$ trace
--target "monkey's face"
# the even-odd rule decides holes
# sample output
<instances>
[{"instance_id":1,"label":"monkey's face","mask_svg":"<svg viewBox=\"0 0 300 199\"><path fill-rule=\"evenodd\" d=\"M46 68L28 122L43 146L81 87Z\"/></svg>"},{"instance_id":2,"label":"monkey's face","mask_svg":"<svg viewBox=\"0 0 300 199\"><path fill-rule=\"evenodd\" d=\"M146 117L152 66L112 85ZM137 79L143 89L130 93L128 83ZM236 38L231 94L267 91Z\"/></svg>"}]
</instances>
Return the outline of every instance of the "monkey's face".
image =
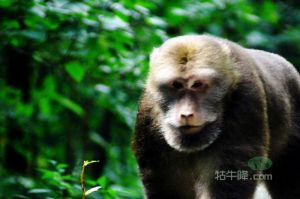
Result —
<instances>
[{"instance_id":1,"label":"monkey's face","mask_svg":"<svg viewBox=\"0 0 300 199\"><path fill-rule=\"evenodd\" d=\"M208 68L202 68L196 73L186 77L180 77L169 79L165 82L161 82L158 86L158 96L159 94L158 104L161 111L161 119L160 123L163 135L169 145L174 148L181 151L193 151L202 150L211 144L219 135L222 122L221 122L223 106L223 99L226 93L226 87L225 82L222 82L220 76L214 69Z\"/></svg>"},{"instance_id":2,"label":"monkey's face","mask_svg":"<svg viewBox=\"0 0 300 199\"><path fill-rule=\"evenodd\" d=\"M224 99L234 77L226 68L228 64L228 57L225 50L216 43L206 43L193 39L189 41L184 37L177 40L172 40L163 45L160 49L152 53L150 65L150 73L147 84L147 92L152 94L154 103L159 110L158 123L162 133L167 143L172 147L180 151L187 151L189 152L203 150L215 141L221 132L224 102Z\"/></svg>"}]
</instances>

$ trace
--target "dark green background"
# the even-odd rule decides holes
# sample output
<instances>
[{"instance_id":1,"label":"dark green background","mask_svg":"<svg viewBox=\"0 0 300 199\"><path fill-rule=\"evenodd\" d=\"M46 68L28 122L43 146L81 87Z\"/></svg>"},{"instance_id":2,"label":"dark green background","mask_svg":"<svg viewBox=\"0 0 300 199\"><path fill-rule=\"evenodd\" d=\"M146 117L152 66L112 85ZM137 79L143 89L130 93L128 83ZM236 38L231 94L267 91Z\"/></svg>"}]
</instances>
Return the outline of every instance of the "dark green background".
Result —
<instances>
[{"instance_id":1,"label":"dark green background","mask_svg":"<svg viewBox=\"0 0 300 199\"><path fill-rule=\"evenodd\" d=\"M79 174L82 160L101 160L87 168L88 187L102 185L101 191L90 195L89 198L142 198L142 188L137 176L137 167L130 148L130 142L134 126L137 102L142 89L148 66L148 56L152 49L168 38L179 35L208 33L230 39L247 47L262 49L283 55L296 66L300 66L300 6L295 1L199 0L123 0L117 1L105 0L0 0L0 177L0 198L80 198Z\"/></svg>"}]
</instances>

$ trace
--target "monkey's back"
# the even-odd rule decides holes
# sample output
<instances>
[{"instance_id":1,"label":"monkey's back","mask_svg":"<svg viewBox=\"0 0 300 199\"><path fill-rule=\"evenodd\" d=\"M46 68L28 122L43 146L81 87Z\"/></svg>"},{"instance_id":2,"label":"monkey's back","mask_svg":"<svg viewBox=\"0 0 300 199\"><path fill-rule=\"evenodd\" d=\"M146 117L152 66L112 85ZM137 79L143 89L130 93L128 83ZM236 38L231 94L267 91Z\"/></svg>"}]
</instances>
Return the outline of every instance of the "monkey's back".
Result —
<instances>
[{"instance_id":1,"label":"monkey's back","mask_svg":"<svg viewBox=\"0 0 300 199\"><path fill-rule=\"evenodd\" d=\"M255 61L256 68L259 76L264 86L267 104L268 122L270 133L270 157L275 158L280 155L282 151L290 145L290 142L295 140L295 138L299 139L300 135L300 131L299 127L300 121L300 77L293 65L280 56L275 54L259 50L255 50L249 49L248 51Z\"/></svg>"}]
</instances>

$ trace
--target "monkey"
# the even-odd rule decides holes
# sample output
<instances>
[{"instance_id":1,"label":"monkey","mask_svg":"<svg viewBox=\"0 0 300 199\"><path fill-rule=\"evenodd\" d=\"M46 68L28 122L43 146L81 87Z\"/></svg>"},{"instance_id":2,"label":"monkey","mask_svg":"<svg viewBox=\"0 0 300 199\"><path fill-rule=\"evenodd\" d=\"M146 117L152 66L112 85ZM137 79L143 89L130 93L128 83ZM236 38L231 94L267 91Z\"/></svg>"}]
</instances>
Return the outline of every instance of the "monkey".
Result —
<instances>
[{"instance_id":1,"label":"monkey","mask_svg":"<svg viewBox=\"0 0 300 199\"><path fill-rule=\"evenodd\" d=\"M251 176L262 174L272 174L272 179L263 181L269 193L273 199L300 199L300 174L298 170L300 166L298 159L300 152L300 77L294 66L281 56L261 50L249 49L229 40L209 35L185 35L168 39L159 47L154 49L150 56L149 70L144 89L140 99L132 145L138 165L140 175L144 188L145 198L150 199L250 199L254 197L255 189L260 181L251 179ZM257 170L249 168L248 161L254 157L264 157L272 161L272 166L266 170ZM223 171L246 171L248 179L227 178L222 180L217 178L216 173Z\"/></svg>"}]
</instances>

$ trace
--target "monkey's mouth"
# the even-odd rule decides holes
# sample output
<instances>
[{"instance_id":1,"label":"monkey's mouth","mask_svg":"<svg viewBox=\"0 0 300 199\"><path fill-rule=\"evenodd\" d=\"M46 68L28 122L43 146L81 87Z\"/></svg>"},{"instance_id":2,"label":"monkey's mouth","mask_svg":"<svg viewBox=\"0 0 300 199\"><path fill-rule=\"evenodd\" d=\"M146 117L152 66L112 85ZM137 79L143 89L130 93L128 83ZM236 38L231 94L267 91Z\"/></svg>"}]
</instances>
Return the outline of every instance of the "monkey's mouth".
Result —
<instances>
[{"instance_id":1,"label":"monkey's mouth","mask_svg":"<svg viewBox=\"0 0 300 199\"><path fill-rule=\"evenodd\" d=\"M221 132L220 127L221 129L221 125L219 120L218 122L206 123L200 126L193 126L189 125L185 126L175 126L171 124L169 124L170 129L165 136L166 140L170 146L180 151L183 151L190 152L202 150L206 148L212 144L218 137Z\"/></svg>"},{"instance_id":2,"label":"monkey's mouth","mask_svg":"<svg viewBox=\"0 0 300 199\"><path fill-rule=\"evenodd\" d=\"M221 129L221 125L219 120L218 122L211 122L213 123L207 122L200 126L193 126L189 125L181 126L175 126L171 124L169 124L170 131L166 131L164 135L165 138L168 144L175 149L179 151L191 152L203 150L212 144L218 137L221 132L220 127Z\"/></svg>"},{"instance_id":3,"label":"monkey's mouth","mask_svg":"<svg viewBox=\"0 0 300 199\"><path fill-rule=\"evenodd\" d=\"M186 125L187 126L182 126L178 127L179 132L183 134L194 134L198 133L202 130L205 125L198 126L194 126Z\"/></svg>"}]
</instances>

